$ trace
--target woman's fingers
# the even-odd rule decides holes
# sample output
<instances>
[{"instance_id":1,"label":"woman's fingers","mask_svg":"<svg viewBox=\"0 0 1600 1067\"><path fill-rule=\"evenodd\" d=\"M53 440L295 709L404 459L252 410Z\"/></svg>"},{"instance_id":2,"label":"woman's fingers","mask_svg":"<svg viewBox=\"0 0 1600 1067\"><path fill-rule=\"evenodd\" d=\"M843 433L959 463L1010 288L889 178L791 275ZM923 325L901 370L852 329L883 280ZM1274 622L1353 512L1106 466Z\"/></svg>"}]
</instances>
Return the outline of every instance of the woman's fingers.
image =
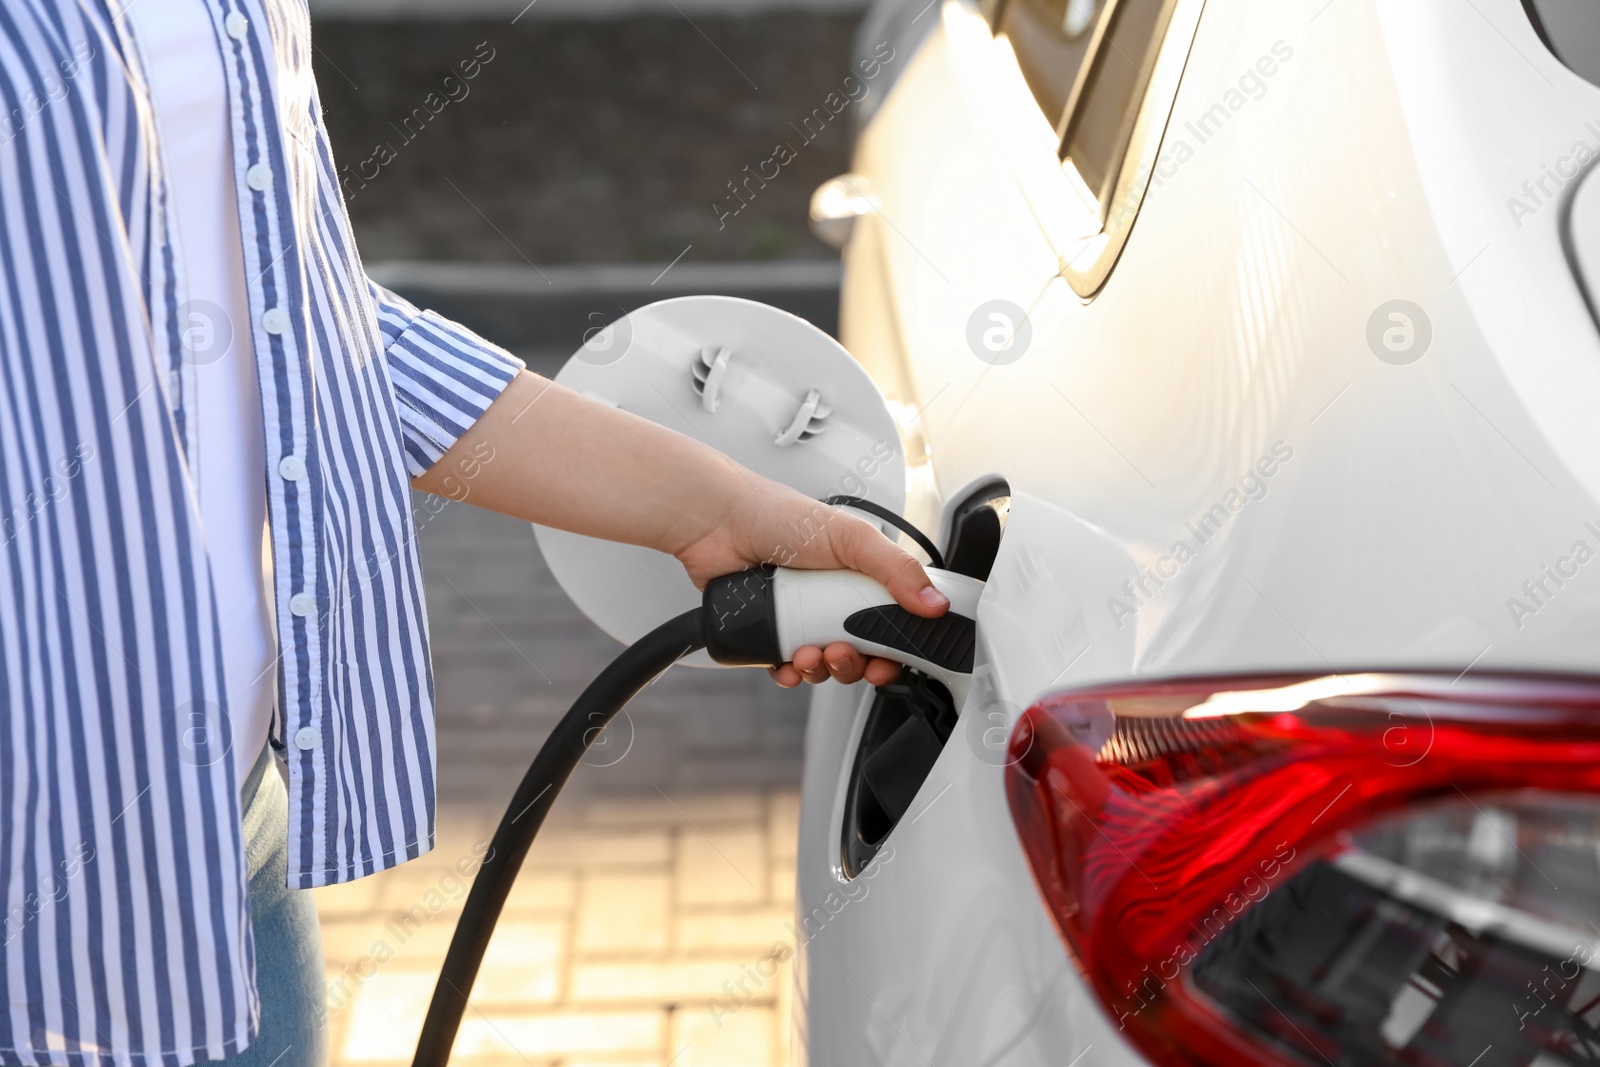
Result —
<instances>
[{"instance_id":1,"label":"woman's fingers","mask_svg":"<svg viewBox=\"0 0 1600 1067\"><path fill-rule=\"evenodd\" d=\"M887 685L895 681L899 676L902 669L901 665L891 660L880 658L874 658L867 663L864 673L864 677L866 681L875 686Z\"/></svg>"},{"instance_id":2,"label":"woman's fingers","mask_svg":"<svg viewBox=\"0 0 1600 1067\"><path fill-rule=\"evenodd\" d=\"M769 669L769 674L780 687L787 688L794 688L801 684L803 680L799 673L790 662L779 667Z\"/></svg>"},{"instance_id":3,"label":"woman's fingers","mask_svg":"<svg viewBox=\"0 0 1600 1067\"><path fill-rule=\"evenodd\" d=\"M793 666L804 680L813 684L825 681L829 678L828 666L824 663L822 650L815 646L804 646L795 652L792 662Z\"/></svg>"},{"instance_id":4,"label":"woman's fingers","mask_svg":"<svg viewBox=\"0 0 1600 1067\"><path fill-rule=\"evenodd\" d=\"M813 684L832 679L844 684L850 684L864 679L872 685L884 685L893 682L901 672L901 666L893 661L880 658L868 659L847 643L835 642L824 649L808 645L796 651L793 661L768 671L775 682L785 688L793 688L806 681Z\"/></svg>"},{"instance_id":5,"label":"woman's fingers","mask_svg":"<svg viewBox=\"0 0 1600 1067\"><path fill-rule=\"evenodd\" d=\"M866 668L866 659L849 644L842 642L834 642L823 649L822 656L831 677L843 684L850 684L860 680L863 676Z\"/></svg>"}]
</instances>

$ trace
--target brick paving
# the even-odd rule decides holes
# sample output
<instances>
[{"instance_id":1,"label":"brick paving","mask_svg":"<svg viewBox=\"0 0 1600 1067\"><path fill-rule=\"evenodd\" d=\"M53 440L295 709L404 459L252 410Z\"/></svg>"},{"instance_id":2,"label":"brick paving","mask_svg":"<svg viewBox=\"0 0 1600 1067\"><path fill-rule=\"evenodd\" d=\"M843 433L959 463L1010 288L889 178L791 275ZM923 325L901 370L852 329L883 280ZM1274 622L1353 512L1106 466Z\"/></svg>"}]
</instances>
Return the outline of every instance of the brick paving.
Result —
<instances>
[{"instance_id":1,"label":"brick paving","mask_svg":"<svg viewBox=\"0 0 1600 1067\"><path fill-rule=\"evenodd\" d=\"M477 985L452 1062L477 1067L763 1067L788 1063L789 954L804 696L775 688L762 672L679 668L658 679L617 721L559 799L508 904ZM433 853L384 874L316 892L328 964L331 1052L335 1065L408 1063L428 1000L473 869L509 796L550 726L618 646L586 621L557 588L525 523L451 503L420 525L439 702L439 834Z\"/></svg>"}]
</instances>

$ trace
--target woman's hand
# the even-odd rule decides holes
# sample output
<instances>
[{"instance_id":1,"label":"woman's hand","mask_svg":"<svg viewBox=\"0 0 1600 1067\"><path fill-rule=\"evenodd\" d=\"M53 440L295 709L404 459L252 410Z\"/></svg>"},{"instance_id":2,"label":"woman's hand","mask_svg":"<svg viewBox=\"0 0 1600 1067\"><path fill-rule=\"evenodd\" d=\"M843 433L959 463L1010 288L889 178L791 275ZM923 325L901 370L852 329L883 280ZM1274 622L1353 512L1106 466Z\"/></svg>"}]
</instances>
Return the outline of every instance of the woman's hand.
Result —
<instances>
[{"instance_id":1,"label":"woman's hand","mask_svg":"<svg viewBox=\"0 0 1600 1067\"><path fill-rule=\"evenodd\" d=\"M746 487L731 500L726 516L705 533L674 553L698 588L714 578L769 562L801 569L847 569L860 572L882 583L901 606L919 616L937 617L949 608L949 600L932 585L921 564L869 523L844 510L822 504L780 484L750 474ZM865 657L846 642L836 642L824 648L808 645L796 651L792 662L770 671L778 685L791 688L803 681L818 683L832 678L847 684L864 678L877 686L896 679L901 667L891 660Z\"/></svg>"},{"instance_id":2,"label":"woman's hand","mask_svg":"<svg viewBox=\"0 0 1600 1067\"><path fill-rule=\"evenodd\" d=\"M415 487L547 526L661 550L677 557L699 588L712 578L770 562L787 568L856 570L884 584L900 605L917 615L936 618L950 606L914 559L862 519L755 474L703 443L525 372L516 379L432 469L413 480ZM779 684L791 688L803 680L887 683L897 677L899 665L883 659L868 660L846 643L798 649L792 662L771 672ZM452 472L471 472L456 480Z\"/></svg>"}]
</instances>

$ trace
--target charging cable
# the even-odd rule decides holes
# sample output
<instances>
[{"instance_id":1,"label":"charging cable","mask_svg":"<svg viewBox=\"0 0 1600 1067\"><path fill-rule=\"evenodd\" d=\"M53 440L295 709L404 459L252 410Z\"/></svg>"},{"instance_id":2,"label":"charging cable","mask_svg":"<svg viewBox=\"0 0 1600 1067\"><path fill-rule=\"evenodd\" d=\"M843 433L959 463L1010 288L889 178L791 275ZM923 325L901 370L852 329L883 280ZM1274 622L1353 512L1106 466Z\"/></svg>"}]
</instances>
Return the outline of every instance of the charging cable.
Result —
<instances>
[{"instance_id":1,"label":"charging cable","mask_svg":"<svg viewBox=\"0 0 1600 1067\"><path fill-rule=\"evenodd\" d=\"M604 726L642 689L681 658L704 647L720 665L776 667L790 660L800 647L847 640L865 655L887 658L915 668L947 684L960 706L973 670L977 604L985 583L940 569L929 570L930 580L952 601L948 612L935 620L916 616L897 604L884 586L861 574L845 571L802 571L765 567L716 578L705 587L701 607L675 617L628 647L590 683L547 738L518 787L496 831L464 905L422 1029L412 1067L445 1067L474 983L498 919L528 851L563 785Z\"/></svg>"},{"instance_id":2,"label":"charging cable","mask_svg":"<svg viewBox=\"0 0 1600 1067\"><path fill-rule=\"evenodd\" d=\"M932 540L916 526L892 510L863 497L847 495L834 495L824 499L823 503L830 506L848 507L864 512L889 523L910 537L928 556L933 567L942 570L946 567L943 555Z\"/></svg>"},{"instance_id":3,"label":"charging cable","mask_svg":"<svg viewBox=\"0 0 1600 1067\"><path fill-rule=\"evenodd\" d=\"M705 646L701 609L680 614L628 647L589 684L547 738L518 787L492 839L488 853L473 882L442 967L413 1061L414 1067L442 1067L447 1063L472 987L505 902L532 842L565 782L602 728L644 687L681 658Z\"/></svg>"}]
</instances>

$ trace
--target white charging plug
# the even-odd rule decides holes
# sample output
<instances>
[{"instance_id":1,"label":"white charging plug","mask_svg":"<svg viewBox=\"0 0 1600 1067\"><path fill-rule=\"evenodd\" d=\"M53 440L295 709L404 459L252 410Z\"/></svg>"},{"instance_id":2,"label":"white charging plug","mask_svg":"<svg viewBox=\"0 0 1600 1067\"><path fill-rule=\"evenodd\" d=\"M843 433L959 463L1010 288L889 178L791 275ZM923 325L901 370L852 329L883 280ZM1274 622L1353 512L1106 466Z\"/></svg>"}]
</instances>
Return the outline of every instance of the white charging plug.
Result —
<instances>
[{"instance_id":1,"label":"white charging plug","mask_svg":"<svg viewBox=\"0 0 1600 1067\"><path fill-rule=\"evenodd\" d=\"M967 576L931 568L927 572L934 585L952 601L946 614L930 620L901 608L883 585L857 572L762 568L717 578L706 586L703 604L707 649L713 660L726 665L778 665L789 660L800 647L843 641L869 656L885 658L914 668L946 684L960 704L972 674L976 643L977 606L985 583Z\"/></svg>"}]
</instances>

